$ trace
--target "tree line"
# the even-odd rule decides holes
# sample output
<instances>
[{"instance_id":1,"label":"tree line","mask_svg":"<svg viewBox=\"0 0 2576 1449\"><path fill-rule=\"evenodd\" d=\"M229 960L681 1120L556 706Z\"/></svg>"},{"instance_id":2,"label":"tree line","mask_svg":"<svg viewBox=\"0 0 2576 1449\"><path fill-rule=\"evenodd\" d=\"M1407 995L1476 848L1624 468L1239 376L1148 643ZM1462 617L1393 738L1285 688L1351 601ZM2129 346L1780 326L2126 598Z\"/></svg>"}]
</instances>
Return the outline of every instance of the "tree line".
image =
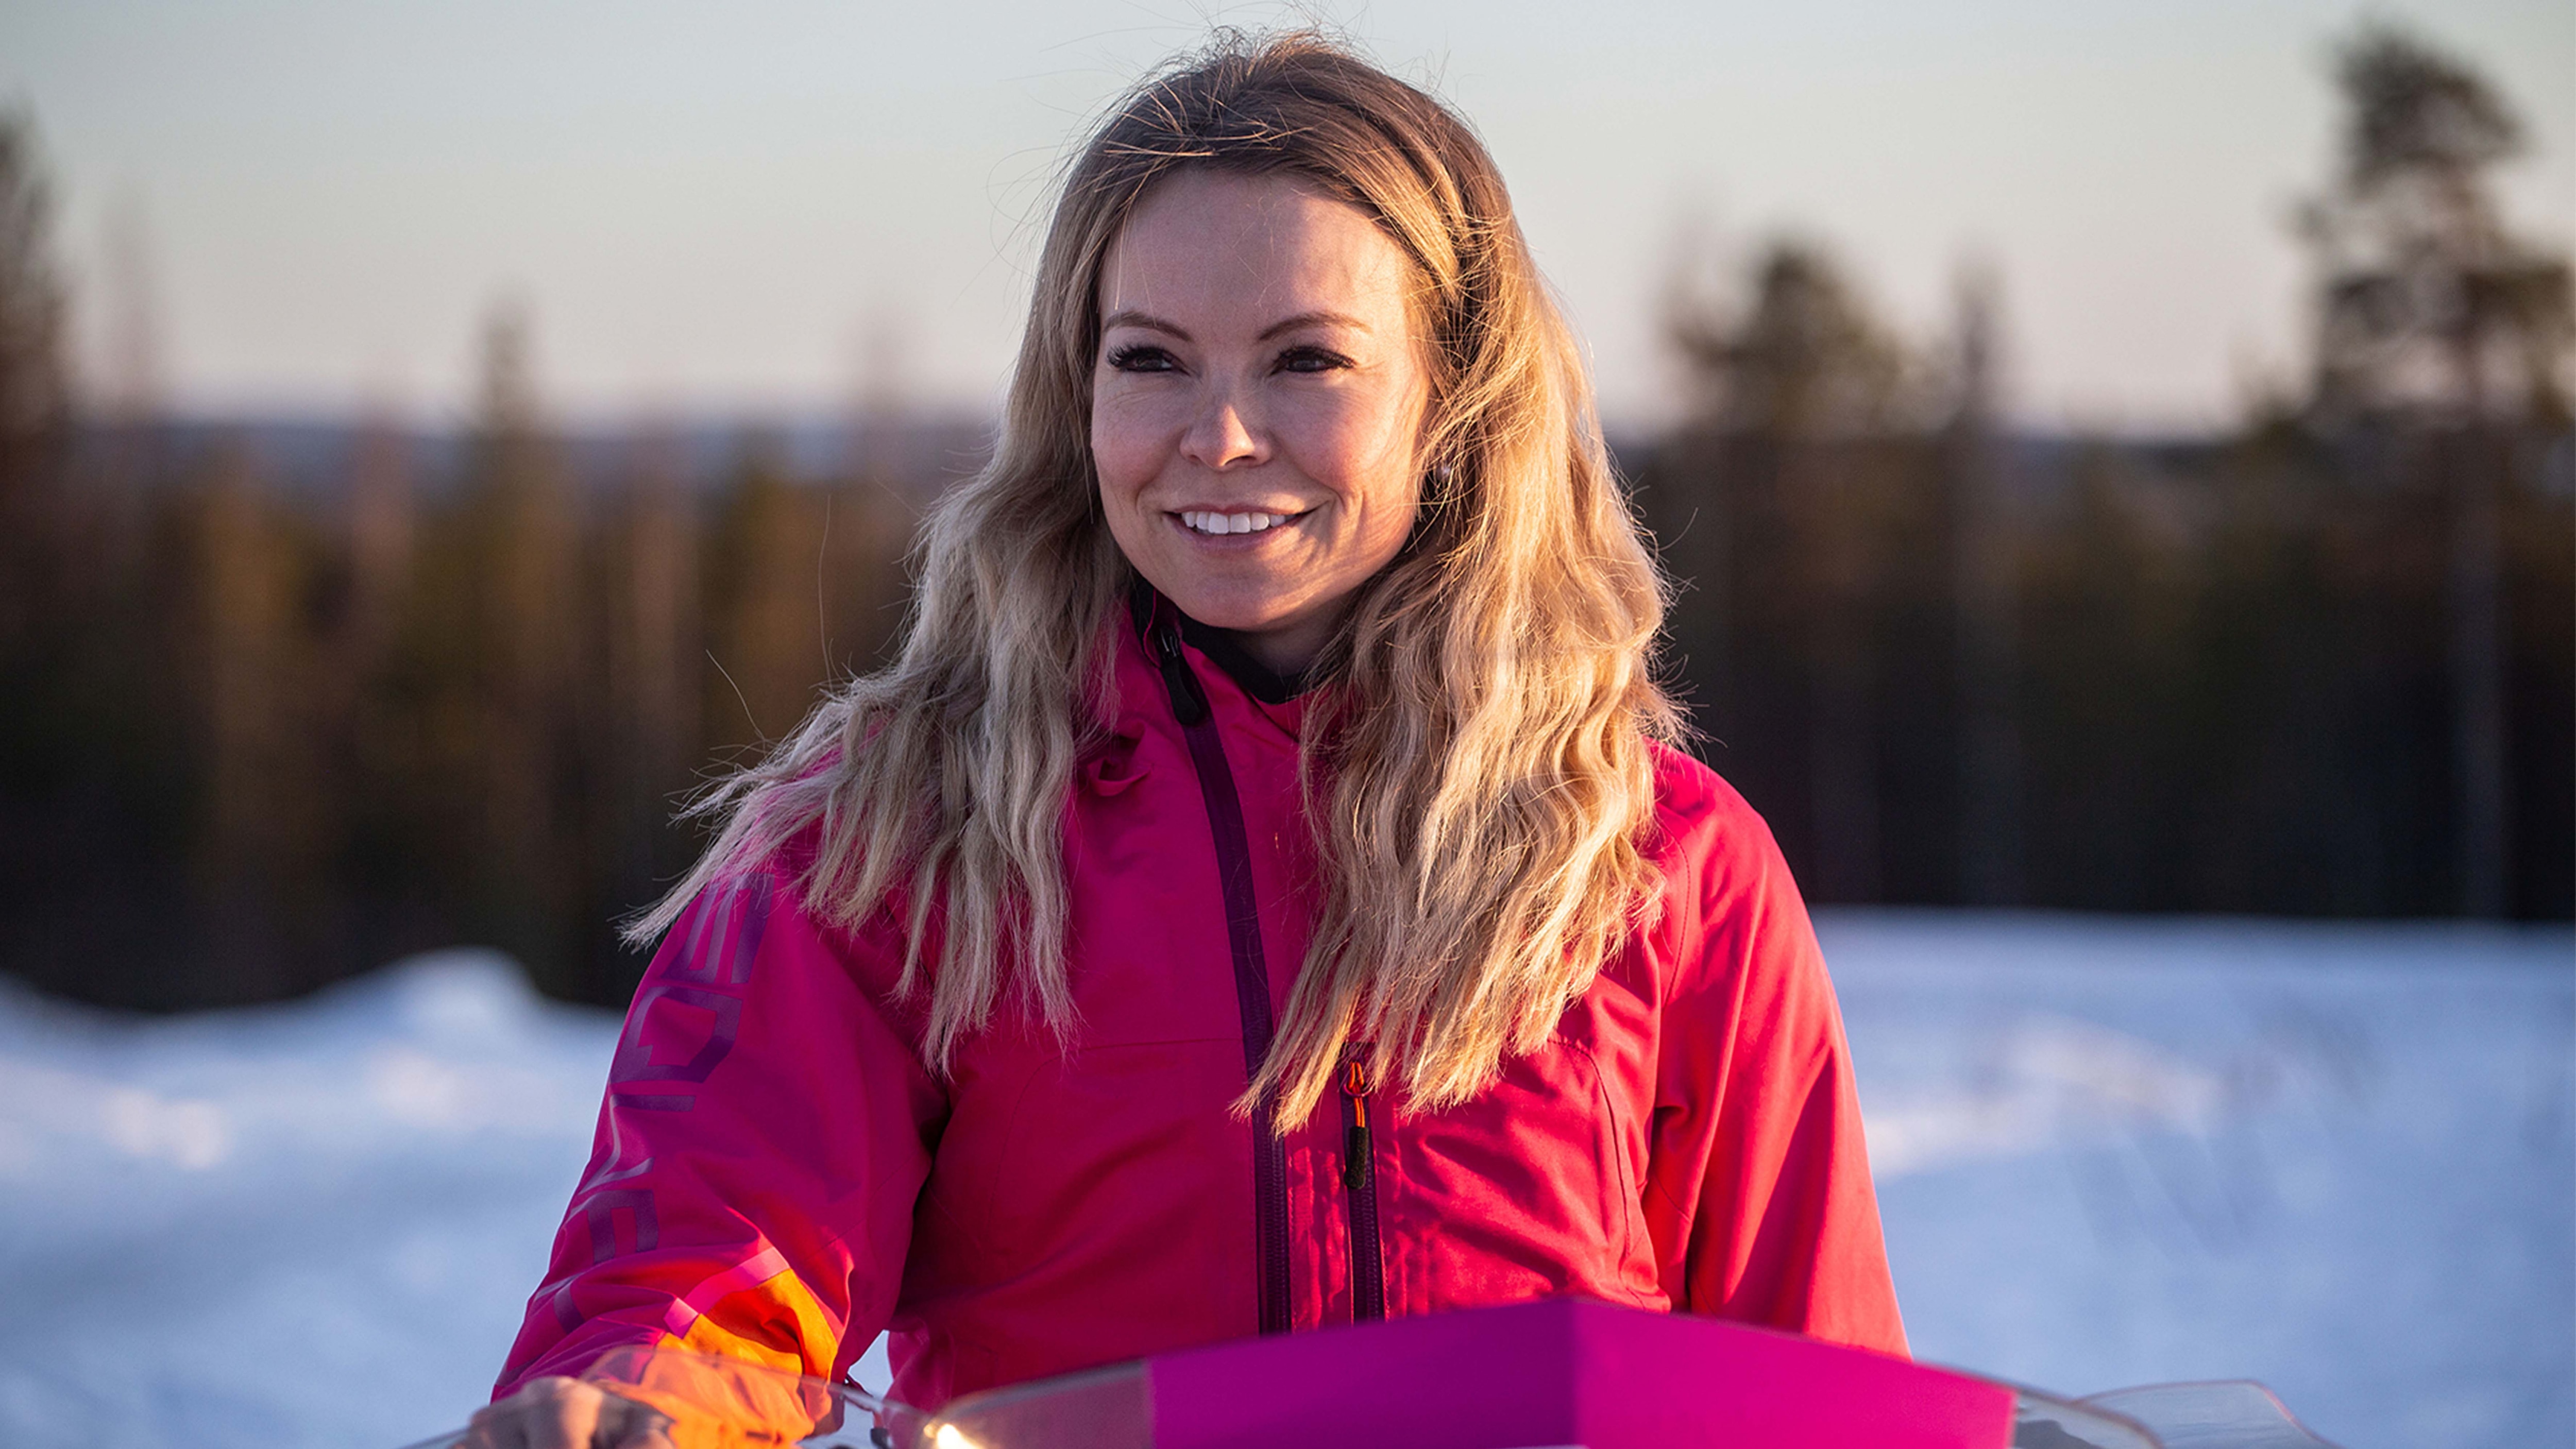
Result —
<instances>
[{"instance_id":1,"label":"tree line","mask_svg":"<svg viewBox=\"0 0 2576 1449\"><path fill-rule=\"evenodd\" d=\"M2576 481L2566 389L2572 323L2566 261L2515 236L2496 211L2490 177L2520 138L2505 102L2471 70L2417 38L2380 28L2344 45L2345 163L2308 212L2318 319L2313 376L2222 433L2161 443L2018 435L1995 416L1995 287L1965 282L1952 336L1918 346L1881 323L1823 248L1781 241L1723 298L1676 294L1671 333L1697 388L1685 424L1619 451L1677 590L1666 659L1710 761L1764 812L1815 900L2323 914L2567 917L2576 909ZM50 194L24 118L0 128L0 971L85 1000L167 1009L287 996L424 947L467 942L506 948L555 996L621 1002L640 967L613 927L677 875L701 842L671 812L709 774L788 730L829 682L881 659L901 620L909 533L940 468L862 445L821 466L753 434L709 480L679 437L642 431L578 458L536 396L524 324L505 311L486 327L475 421L452 446L386 425L345 428L319 485L287 476L252 435L76 407L63 364L65 290L49 251Z\"/></svg>"},{"instance_id":2,"label":"tree line","mask_svg":"<svg viewBox=\"0 0 2576 1449\"><path fill-rule=\"evenodd\" d=\"M1826 252L1791 241L1769 248L1734 304L1682 301L1673 332L1700 390L1692 418L1638 468L1639 499L1683 588L1671 630L1676 682L1693 704L1708 756L1767 815L1809 895L1826 900L2031 905L2105 910L2567 918L2576 874L2571 838L2576 458L2569 437L2570 284L2565 256L2515 236L2497 210L2491 173L2523 144L2512 110L2475 71L2409 32L2373 26L2339 48L2343 164L2301 218L2316 270L2313 376L2296 393L2260 400L2239 430L2163 444L2015 439L1993 417L1994 287L1966 279L1951 338L1911 349L1870 316Z\"/></svg>"},{"instance_id":3,"label":"tree line","mask_svg":"<svg viewBox=\"0 0 2576 1449\"><path fill-rule=\"evenodd\" d=\"M550 994L621 1001L639 968L612 928L684 869L699 842L672 812L707 777L793 727L824 682L875 663L898 625L918 492L854 456L837 477L807 476L773 443L749 436L712 487L695 475L679 437L642 435L623 442L602 476L584 476L537 409L521 323L503 313L486 330L479 415L459 449L386 427L352 429L328 487L298 489L248 442L137 419L75 423L60 407L29 407L0 468L9 567L0 636L0 967L47 989L114 1004L173 1009L289 995L422 948L470 942L509 950Z\"/></svg>"}]
</instances>

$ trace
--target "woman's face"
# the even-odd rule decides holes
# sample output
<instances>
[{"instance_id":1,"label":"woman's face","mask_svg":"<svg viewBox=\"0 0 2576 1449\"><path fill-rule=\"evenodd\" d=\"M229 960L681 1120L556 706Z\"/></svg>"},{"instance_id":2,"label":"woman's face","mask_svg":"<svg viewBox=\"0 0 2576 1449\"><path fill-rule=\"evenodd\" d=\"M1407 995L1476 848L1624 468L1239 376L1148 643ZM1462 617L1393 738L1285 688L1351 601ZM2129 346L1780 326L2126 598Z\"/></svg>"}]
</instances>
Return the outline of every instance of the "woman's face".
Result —
<instances>
[{"instance_id":1,"label":"woman's face","mask_svg":"<svg viewBox=\"0 0 2576 1449\"><path fill-rule=\"evenodd\" d=\"M1161 184L1132 215L1106 256L1098 289L1102 342L1095 364L1090 440L1109 528L1131 564L1193 619L1237 632L1254 657L1283 674L1302 670L1320 649L1357 589L1398 553L1416 517L1429 382L1408 296L1414 280L1409 258L1361 211L1286 179L1187 171Z\"/></svg>"}]
</instances>

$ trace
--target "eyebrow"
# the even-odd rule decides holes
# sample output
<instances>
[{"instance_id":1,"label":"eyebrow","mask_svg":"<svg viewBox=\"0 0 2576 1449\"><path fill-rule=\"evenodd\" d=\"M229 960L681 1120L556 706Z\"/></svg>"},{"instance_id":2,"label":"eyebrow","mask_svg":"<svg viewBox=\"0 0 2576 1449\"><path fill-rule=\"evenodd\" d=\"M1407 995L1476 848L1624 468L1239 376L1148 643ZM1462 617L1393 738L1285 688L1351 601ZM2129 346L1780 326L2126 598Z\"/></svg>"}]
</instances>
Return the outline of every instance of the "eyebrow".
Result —
<instances>
[{"instance_id":1,"label":"eyebrow","mask_svg":"<svg viewBox=\"0 0 2576 1449\"><path fill-rule=\"evenodd\" d=\"M1257 340L1268 341L1282 334L1309 326L1335 325L1366 333L1372 330L1366 324L1347 314L1326 310L1316 310L1293 315L1273 323L1259 334ZM1135 309L1121 309L1102 319L1103 332L1123 326L1159 332L1184 342L1193 341L1188 331L1172 321Z\"/></svg>"}]
</instances>

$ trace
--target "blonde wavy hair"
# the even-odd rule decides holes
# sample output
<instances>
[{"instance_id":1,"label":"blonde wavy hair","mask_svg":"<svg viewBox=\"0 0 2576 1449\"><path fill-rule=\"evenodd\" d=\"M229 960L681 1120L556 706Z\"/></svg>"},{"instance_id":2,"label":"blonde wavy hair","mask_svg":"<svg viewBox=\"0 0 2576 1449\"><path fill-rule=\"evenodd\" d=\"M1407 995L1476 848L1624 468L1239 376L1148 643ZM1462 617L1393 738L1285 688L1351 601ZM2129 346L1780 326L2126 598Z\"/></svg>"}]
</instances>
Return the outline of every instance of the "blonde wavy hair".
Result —
<instances>
[{"instance_id":1,"label":"blonde wavy hair","mask_svg":"<svg viewBox=\"0 0 2576 1449\"><path fill-rule=\"evenodd\" d=\"M1228 34L1134 88L1074 160L1048 231L995 458L931 509L917 544L918 592L897 662L839 689L765 760L722 781L693 808L723 825L695 870L630 930L649 942L699 890L813 830L819 843L800 881L805 907L843 928L891 910L908 931L902 991L927 994L925 1057L940 1072L1008 990L1070 1044L1079 1026L1068 983L1061 818L1076 765L1114 718L1113 621L1134 575L1105 526L1089 444L1091 383L1100 337L1095 291L1104 255L1143 196L1182 169L1290 177L1369 214L1413 261L1432 380L1422 512L1402 553L1358 592L1316 670L1334 681L1311 702L1300 769L1323 863L1315 933L1270 1054L1236 1107L1248 1115L1270 1100L1283 1130L1315 1109L1350 1042L1368 1042L1375 1072L1426 1111L1464 1101L1496 1080L1506 1054L1536 1051L1657 896L1643 845L1653 809L1651 740L1675 735L1675 712L1648 669L1664 588L1605 455L1577 347L1535 271L1497 169L1467 125L1437 101L1312 32L1257 38Z\"/></svg>"}]
</instances>

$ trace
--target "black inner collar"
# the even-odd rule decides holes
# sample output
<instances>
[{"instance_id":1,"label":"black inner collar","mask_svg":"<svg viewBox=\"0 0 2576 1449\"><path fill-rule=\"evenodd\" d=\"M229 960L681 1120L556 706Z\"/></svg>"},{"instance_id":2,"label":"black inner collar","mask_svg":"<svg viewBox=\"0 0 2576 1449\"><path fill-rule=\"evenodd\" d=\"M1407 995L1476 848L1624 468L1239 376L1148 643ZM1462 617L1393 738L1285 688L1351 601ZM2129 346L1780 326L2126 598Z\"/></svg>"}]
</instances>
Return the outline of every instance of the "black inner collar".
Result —
<instances>
[{"instance_id":1,"label":"black inner collar","mask_svg":"<svg viewBox=\"0 0 2576 1449\"><path fill-rule=\"evenodd\" d=\"M1251 655L1232 632L1200 623L1163 599L1141 577L1134 579L1129 596L1130 615L1140 635L1146 634L1154 607L1159 602L1171 608L1183 639L1208 657L1255 700L1270 705L1286 704L1318 682L1305 673L1292 676L1276 673Z\"/></svg>"},{"instance_id":2,"label":"black inner collar","mask_svg":"<svg viewBox=\"0 0 2576 1449\"><path fill-rule=\"evenodd\" d=\"M1175 609L1183 639L1211 659L1254 699L1273 706L1289 702L1310 687L1305 674L1280 675L1252 656L1232 632L1205 625Z\"/></svg>"}]
</instances>

